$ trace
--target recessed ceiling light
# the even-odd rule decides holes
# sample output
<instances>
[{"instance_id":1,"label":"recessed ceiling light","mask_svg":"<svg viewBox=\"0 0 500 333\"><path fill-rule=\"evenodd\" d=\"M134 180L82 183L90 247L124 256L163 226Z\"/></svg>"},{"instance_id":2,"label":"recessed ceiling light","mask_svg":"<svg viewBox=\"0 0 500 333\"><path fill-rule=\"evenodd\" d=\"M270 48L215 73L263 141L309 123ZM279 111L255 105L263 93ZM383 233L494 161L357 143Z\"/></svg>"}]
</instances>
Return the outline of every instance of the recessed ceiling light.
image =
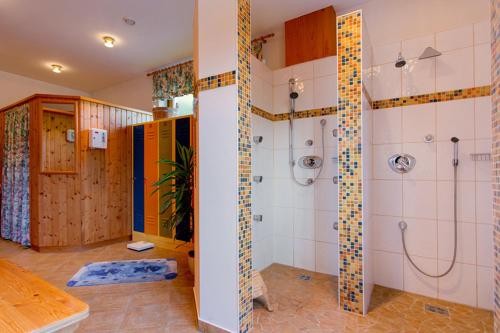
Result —
<instances>
[{"instance_id":1,"label":"recessed ceiling light","mask_svg":"<svg viewBox=\"0 0 500 333\"><path fill-rule=\"evenodd\" d=\"M62 66L57 64L52 64L51 67L53 72L58 74L62 72Z\"/></svg>"},{"instance_id":2,"label":"recessed ceiling light","mask_svg":"<svg viewBox=\"0 0 500 333\"><path fill-rule=\"evenodd\" d=\"M103 36L104 45L109 48L110 48L114 47L115 39L109 36L105 36L104 38Z\"/></svg>"},{"instance_id":3,"label":"recessed ceiling light","mask_svg":"<svg viewBox=\"0 0 500 333\"><path fill-rule=\"evenodd\" d=\"M128 25L133 26L136 24L136 21L132 19L127 17L123 17L123 21Z\"/></svg>"}]
</instances>

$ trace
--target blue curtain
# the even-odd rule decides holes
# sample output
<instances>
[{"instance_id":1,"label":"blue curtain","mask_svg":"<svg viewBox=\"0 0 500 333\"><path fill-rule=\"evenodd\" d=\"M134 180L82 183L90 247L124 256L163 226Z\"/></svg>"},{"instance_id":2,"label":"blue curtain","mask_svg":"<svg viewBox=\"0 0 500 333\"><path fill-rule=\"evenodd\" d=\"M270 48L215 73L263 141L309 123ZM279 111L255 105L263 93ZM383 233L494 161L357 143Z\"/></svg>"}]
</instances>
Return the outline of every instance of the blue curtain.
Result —
<instances>
[{"instance_id":1,"label":"blue curtain","mask_svg":"<svg viewBox=\"0 0 500 333\"><path fill-rule=\"evenodd\" d=\"M3 149L1 215L1 235L4 239L8 239L26 246L30 246L30 223L29 200L29 109L28 104L24 104L6 112L5 119L4 144Z\"/></svg>"}]
</instances>

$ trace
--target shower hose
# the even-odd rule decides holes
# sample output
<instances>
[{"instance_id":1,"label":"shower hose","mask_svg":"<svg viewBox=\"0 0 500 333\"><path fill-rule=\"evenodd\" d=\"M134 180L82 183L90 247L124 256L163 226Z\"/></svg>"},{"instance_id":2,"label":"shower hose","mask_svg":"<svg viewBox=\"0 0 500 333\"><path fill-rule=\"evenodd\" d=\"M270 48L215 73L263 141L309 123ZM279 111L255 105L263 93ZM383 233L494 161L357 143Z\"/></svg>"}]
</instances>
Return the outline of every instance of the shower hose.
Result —
<instances>
[{"instance_id":1,"label":"shower hose","mask_svg":"<svg viewBox=\"0 0 500 333\"><path fill-rule=\"evenodd\" d=\"M453 163L454 171L454 233L454 250L452 262L448 268L444 273L435 275L427 273L420 268L418 266L412 259L408 253L405 241L405 233L407 226L404 221L399 222L399 226L401 230L402 241L404 252L407 258L413 267L421 273L426 276L433 278L439 278L444 276L448 274L453 268L455 264L457 255L458 228L457 217L457 171L458 163Z\"/></svg>"},{"instance_id":2,"label":"shower hose","mask_svg":"<svg viewBox=\"0 0 500 333\"><path fill-rule=\"evenodd\" d=\"M295 109L295 99L291 97L291 108L289 116L289 164L291 176L293 181L297 184L304 187L312 185L316 181L320 175L323 169L324 161L324 150L325 152L324 143L324 129L326 122L325 120L321 120L321 127L322 135L321 133L322 149L322 159L318 174L313 178L309 178L305 184L296 179L294 171L294 166L295 164L293 150L294 149L293 144L294 137L293 132L293 124Z\"/></svg>"}]
</instances>

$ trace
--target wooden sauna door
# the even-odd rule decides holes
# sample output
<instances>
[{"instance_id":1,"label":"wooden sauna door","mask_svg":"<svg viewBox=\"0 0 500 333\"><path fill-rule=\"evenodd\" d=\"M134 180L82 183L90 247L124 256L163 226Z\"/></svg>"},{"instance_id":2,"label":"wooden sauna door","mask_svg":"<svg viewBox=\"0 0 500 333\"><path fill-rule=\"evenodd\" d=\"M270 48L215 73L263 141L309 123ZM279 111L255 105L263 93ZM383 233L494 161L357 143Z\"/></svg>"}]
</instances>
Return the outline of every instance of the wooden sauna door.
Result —
<instances>
[{"instance_id":1,"label":"wooden sauna door","mask_svg":"<svg viewBox=\"0 0 500 333\"><path fill-rule=\"evenodd\" d=\"M158 181L159 167L158 133L158 123L156 122L144 124L145 131L144 154L144 169L145 183L144 194L145 208L144 233L152 235L158 235L159 231L159 192L155 190L154 184Z\"/></svg>"}]
</instances>

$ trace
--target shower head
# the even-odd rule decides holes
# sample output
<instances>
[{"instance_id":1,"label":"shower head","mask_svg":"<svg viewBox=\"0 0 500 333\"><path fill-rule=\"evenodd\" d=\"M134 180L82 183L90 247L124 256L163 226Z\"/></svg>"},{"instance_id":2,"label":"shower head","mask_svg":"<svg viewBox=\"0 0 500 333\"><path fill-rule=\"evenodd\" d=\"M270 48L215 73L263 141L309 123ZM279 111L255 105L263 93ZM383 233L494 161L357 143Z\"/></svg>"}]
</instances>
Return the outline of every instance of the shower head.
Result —
<instances>
[{"instance_id":1,"label":"shower head","mask_svg":"<svg viewBox=\"0 0 500 333\"><path fill-rule=\"evenodd\" d=\"M325 126L327 121L325 120L327 119L321 119L320 124L323 128Z\"/></svg>"},{"instance_id":2,"label":"shower head","mask_svg":"<svg viewBox=\"0 0 500 333\"><path fill-rule=\"evenodd\" d=\"M458 166L458 160L459 162L458 155L458 144L459 140L457 137L453 137L452 136L451 141L453 144L453 155L452 164L454 167Z\"/></svg>"},{"instance_id":3,"label":"shower head","mask_svg":"<svg viewBox=\"0 0 500 333\"><path fill-rule=\"evenodd\" d=\"M427 47L419 57L418 59L421 60L434 57L440 56L442 53L438 51L431 47Z\"/></svg>"},{"instance_id":4,"label":"shower head","mask_svg":"<svg viewBox=\"0 0 500 333\"><path fill-rule=\"evenodd\" d=\"M395 66L396 68L400 68L406 65L406 61L404 57L402 56L401 52L399 52L398 57L396 61Z\"/></svg>"},{"instance_id":5,"label":"shower head","mask_svg":"<svg viewBox=\"0 0 500 333\"><path fill-rule=\"evenodd\" d=\"M292 77L289 81L289 86L290 98L294 100L298 98L299 94L298 94L296 85L297 83L297 79L293 78Z\"/></svg>"}]
</instances>

